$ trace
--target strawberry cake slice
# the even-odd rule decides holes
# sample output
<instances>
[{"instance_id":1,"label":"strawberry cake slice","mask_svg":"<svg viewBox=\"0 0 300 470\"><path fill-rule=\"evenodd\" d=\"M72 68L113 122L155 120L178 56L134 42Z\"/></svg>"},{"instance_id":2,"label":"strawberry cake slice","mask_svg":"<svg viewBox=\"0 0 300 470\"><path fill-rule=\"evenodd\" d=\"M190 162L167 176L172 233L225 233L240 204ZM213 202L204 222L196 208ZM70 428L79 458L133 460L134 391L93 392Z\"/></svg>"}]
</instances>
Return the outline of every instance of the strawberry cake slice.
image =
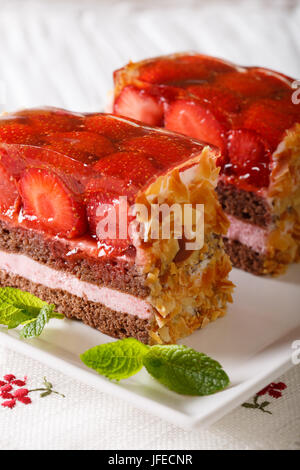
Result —
<instances>
[{"instance_id":1,"label":"strawberry cake slice","mask_svg":"<svg viewBox=\"0 0 300 470\"><path fill-rule=\"evenodd\" d=\"M231 300L232 284L228 279L231 263L223 247L222 236L228 228L228 223L214 190L217 183L218 173L215 162L217 155L213 149L195 140L156 128L146 127L135 121L107 114L76 114L57 109L47 108L20 111L0 117L0 285L20 288L56 305L58 311L70 318L75 317L109 335L120 338L133 336L145 343L171 343L223 315L226 311L227 302ZM198 224L199 216L201 212L206 224ZM152 207L159 209L155 216ZM169 231L164 231L169 221Z\"/></svg>"},{"instance_id":2,"label":"strawberry cake slice","mask_svg":"<svg viewBox=\"0 0 300 470\"><path fill-rule=\"evenodd\" d=\"M148 124L162 126L219 147L221 154L218 164L221 168L217 189L219 199L230 221L230 228L224 239L226 248L235 266L256 274L278 274L284 271L288 263L299 261L300 255L300 106L294 98L296 94L292 79L282 74L263 68L237 66L219 59L194 53L165 56L129 64L114 73L115 87L114 112L121 115L143 120Z\"/></svg>"}]
</instances>

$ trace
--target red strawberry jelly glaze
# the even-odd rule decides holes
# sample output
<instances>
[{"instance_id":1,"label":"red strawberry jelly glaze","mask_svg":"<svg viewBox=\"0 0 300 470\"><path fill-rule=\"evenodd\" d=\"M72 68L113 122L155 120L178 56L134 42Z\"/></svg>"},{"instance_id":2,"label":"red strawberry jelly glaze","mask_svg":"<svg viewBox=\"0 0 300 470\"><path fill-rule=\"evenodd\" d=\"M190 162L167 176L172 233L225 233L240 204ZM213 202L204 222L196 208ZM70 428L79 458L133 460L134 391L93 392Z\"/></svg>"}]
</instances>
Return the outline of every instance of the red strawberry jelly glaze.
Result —
<instances>
[{"instance_id":1,"label":"red strawberry jelly glaze","mask_svg":"<svg viewBox=\"0 0 300 470\"><path fill-rule=\"evenodd\" d=\"M20 111L0 119L0 218L14 225L18 225L37 230L49 238L57 236L77 241L80 251L87 249L91 256L108 255L116 256L131 250L129 237L122 239L113 239L97 238L98 205L115 205L117 214L120 210L118 196L127 196L128 207L134 203L136 195L141 188L146 188L155 177L165 172L175 164L187 161L193 156L201 152L204 145L182 136L173 136L166 132L143 126L136 121L107 114L77 114L53 108ZM174 96L173 90L168 96Z\"/></svg>"},{"instance_id":2,"label":"red strawberry jelly glaze","mask_svg":"<svg viewBox=\"0 0 300 470\"><path fill-rule=\"evenodd\" d=\"M171 56L161 57L129 65L123 69L116 71L114 75L117 94L116 100L121 100L123 91L129 86L135 86L150 93L149 83L153 84L152 91L159 98L159 86L163 86L164 116L164 126L177 132L207 141L219 147L222 153L219 163L223 174L232 183L247 190L256 191L268 186L271 167L271 156L283 138L287 130L300 120L300 106L292 103L292 94L296 91L292 87L293 79L282 74L258 67L239 67L222 60L197 54L178 54ZM177 93L168 94L167 89L175 90L176 86ZM122 113L126 116L126 110L123 106ZM249 149L249 154L245 161L245 154Z\"/></svg>"}]
</instances>

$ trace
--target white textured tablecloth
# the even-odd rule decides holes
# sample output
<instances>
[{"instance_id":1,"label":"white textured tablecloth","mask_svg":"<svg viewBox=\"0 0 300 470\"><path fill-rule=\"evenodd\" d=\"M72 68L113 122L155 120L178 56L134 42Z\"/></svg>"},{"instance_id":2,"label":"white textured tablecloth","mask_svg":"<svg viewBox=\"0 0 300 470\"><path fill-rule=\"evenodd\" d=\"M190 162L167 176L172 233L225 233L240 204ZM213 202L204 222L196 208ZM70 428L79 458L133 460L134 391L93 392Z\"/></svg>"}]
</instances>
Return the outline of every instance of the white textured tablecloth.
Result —
<instances>
[{"instance_id":1,"label":"white textured tablecloth","mask_svg":"<svg viewBox=\"0 0 300 470\"><path fill-rule=\"evenodd\" d=\"M0 106L7 110L44 104L85 111L101 110L105 105L106 93L112 86L112 71L128 61L183 50L195 50L222 57L243 64L268 66L295 77L300 78L300 5L299 1L253 0L245 1L165 0L83 1L60 1L0 0ZM53 383L54 389L64 394L65 399L56 394L41 398L37 392L29 394L33 402L27 405L20 402L12 409L0 406L0 449L300 449L300 376L299 365L277 380L287 385L280 398L268 397L270 414L257 409L239 407L207 430L187 432L134 408L121 400L111 397L28 358L0 346L0 382L5 374L13 374L19 378L27 376L27 388L38 388L41 384L44 376Z\"/></svg>"},{"instance_id":2,"label":"white textured tablecloth","mask_svg":"<svg viewBox=\"0 0 300 470\"><path fill-rule=\"evenodd\" d=\"M300 367L296 366L278 380L285 383L287 387L282 393L282 397L276 399L267 395L260 398L259 402L266 400L271 402L267 408L272 414L265 413L260 410L240 407L206 430L199 430L186 431L154 416L139 410L125 402L68 377L38 362L10 350L0 348L0 381L3 374L13 374L19 379L28 376L26 388L31 389L41 387L44 375L53 385L53 389L65 395L65 399L58 395L51 395L41 399L38 392L29 393L32 403L25 405L19 401L13 409L0 407L0 449L116 449L120 450L135 449L169 450L222 449L300 449L300 409L299 405L300 387ZM252 396L247 402L252 402Z\"/></svg>"}]
</instances>

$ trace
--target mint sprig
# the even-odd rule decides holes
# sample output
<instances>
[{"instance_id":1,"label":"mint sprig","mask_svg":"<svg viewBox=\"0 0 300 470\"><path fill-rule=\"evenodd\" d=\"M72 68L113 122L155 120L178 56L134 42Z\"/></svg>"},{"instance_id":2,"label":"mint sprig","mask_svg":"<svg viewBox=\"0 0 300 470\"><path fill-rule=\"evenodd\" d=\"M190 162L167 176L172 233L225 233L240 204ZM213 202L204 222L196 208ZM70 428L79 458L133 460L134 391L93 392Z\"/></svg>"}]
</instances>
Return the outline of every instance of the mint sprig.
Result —
<instances>
[{"instance_id":1,"label":"mint sprig","mask_svg":"<svg viewBox=\"0 0 300 470\"><path fill-rule=\"evenodd\" d=\"M162 384L171 390L180 394L201 396L208 395L224 389L229 383L229 379L227 375L220 364L206 355L186 346L174 345L164 345L146 346L134 338L130 338L97 346L87 351L80 356L82 361L89 367L95 370L100 374L112 379L119 380L127 378L133 375L145 367L149 374Z\"/></svg>"},{"instance_id":2,"label":"mint sprig","mask_svg":"<svg viewBox=\"0 0 300 470\"><path fill-rule=\"evenodd\" d=\"M10 329L18 327L20 325L24 325L20 332L20 336L24 338L29 339L40 335L44 328L51 318L55 318L62 319L64 316L55 312L55 306L52 304L50 305L37 297L29 293L15 288L6 287L4 288L0 288L0 325L5 325Z\"/></svg>"},{"instance_id":3,"label":"mint sprig","mask_svg":"<svg viewBox=\"0 0 300 470\"><path fill-rule=\"evenodd\" d=\"M97 346L88 350L80 356L85 365L95 370L100 374L105 376L110 379L121 380L134 375L142 369L143 365L143 357L148 351L148 347L142 343L133 338L126 338L126 339Z\"/></svg>"}]
</instances>

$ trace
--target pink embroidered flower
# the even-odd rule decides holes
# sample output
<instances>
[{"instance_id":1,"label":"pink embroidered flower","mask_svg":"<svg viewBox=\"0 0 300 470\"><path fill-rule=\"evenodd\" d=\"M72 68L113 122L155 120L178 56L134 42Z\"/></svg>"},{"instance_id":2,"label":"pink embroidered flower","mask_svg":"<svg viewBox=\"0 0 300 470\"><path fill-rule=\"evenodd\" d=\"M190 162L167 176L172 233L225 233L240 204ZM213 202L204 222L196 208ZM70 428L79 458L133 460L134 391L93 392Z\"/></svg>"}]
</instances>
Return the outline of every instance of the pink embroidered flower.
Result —
<instances>
[{"instance_id":1,"label":"pink embroidered flower","mask_svg":"<svg viewBox=\"0 0 300 470\"><path fill-rule=\"evenodd\" d=\"M15 375L11 374L6 374L0 382L0 398L6 400L1 403L1 407L6 407L11 409L16 406L17 400L25 404L31 403L31 399L27 396L29 392L28 389L22 388L15 389L15 387L24 387L26 384L26 377L24 380L20 380L16 379Z\"/></svg>"},{"instance_id":2,"label":"pink embroidered flower","mask_svg":"<svg viewBox=\"0 0 300 470\"><path fill-rule=\"evenodd\" d=\"M11 409L15 407L18 401L23 404L27 405L32 403L31 398L27 395L30 393L39 391L41 397L45 397L52 394L56 394L64 397L64 395L54 390L53 389L53 385L44 377L43 387L30 390L22 387L25 387L27 381L27 377L24 377L24 380L17 379L13 374L6 374L0 382L0 398L6 400L1 403L2 407L10 408Z\"/></svg>"}]
</instances>

